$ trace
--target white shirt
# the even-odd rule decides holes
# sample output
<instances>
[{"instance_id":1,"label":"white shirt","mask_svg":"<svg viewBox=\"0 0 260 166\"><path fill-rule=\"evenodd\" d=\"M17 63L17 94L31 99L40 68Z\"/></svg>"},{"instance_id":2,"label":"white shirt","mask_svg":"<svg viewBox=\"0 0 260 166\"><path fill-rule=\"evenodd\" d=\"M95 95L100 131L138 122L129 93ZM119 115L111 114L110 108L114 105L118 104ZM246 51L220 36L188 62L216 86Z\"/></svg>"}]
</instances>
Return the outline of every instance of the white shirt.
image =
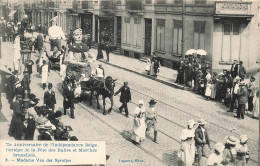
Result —
<instances>
[{"instance_id":1,"label":"white shirt","mask_svg":"<svg viewBox=\"0 0 260 166\"><path fill-rule=\"evenodd\" d=\"M104 77L103 73L103 69L99 68L97 68L96 71L96 76L99 77L103 78Z\"/></svg>"},{"instance_id":2,"label":"white shirt","mask_svg":"<svg viewBox=\"0 0 260 166\"><path fill-rule=\"evenodd\" d=\"M238 92L239 87L239 83L237 83L234 88L234 94L237 94Z\"/></svg>"},{"instance_id":3,"label":"white shirt","mask_svg":"<svg viewBox=\"0 0 260 166\"><path fill-rule=\"evenodd\" d=\"M66 38L63 32L61 27L57 26L53 26L49 27L48 31L48 35L49 35L51 39L61 39L66 40Z\"/></svg>"},{"instance_id":4,"label":"white shirt","mask_svg":"<svg viewBox=\"0 0 260 166\"><path fill-rule=\"evenodd\" d=\"M207 165L209 166L213 166L215 164L220 164L223 160L223 154L222 153L219 155L215 155L217 154L213 153L209 155L211 156L208 157Z\"/></svg>"}]
</instances>

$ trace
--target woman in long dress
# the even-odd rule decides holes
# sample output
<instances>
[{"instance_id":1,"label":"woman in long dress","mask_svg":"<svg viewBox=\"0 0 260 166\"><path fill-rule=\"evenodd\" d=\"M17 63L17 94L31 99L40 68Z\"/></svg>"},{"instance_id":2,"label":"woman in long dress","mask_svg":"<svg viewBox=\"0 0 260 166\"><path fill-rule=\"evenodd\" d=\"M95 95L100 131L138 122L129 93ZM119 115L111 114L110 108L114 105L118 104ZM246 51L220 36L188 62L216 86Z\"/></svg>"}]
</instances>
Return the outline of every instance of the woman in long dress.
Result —
<instances>
[{"instance_id":1,"label":"woman in long dress","mask_svg":"<svg viewBox=\"0 0 260 166\"><path fill-rule=\"evenodd\" d=\"M259 89L255 94L253 100L253 118L258 118L259 116Z\"/></svg>"},{"instance_id":2,"label":"woman in long dress","mask_svg":"<svg viewBox=\"0 0 260 166\"><path fill-rule=\"evenodd\" d=\"M133 129L132 140L135 142L140 144L143 140L144 142L145 136L146 127L145 120L145 111L144 102L141 100L139 100L139 104L138 107L135 108L134 113L134 118Z\"/></svg>"},{"instance_id":3,"label":"woman in long dress","mask_svg":"<svg viewBox=\"0 0 260 166\"><path fill-rule=\"evenodd\" d=\"M195 135L195 129L194 127L196 123L193 119L188 121L188 125L187 128L182 130L181 139L181 147L182 153L181 158L184 164L184 166L192 166L193 163L195 158L195 143L194 139Z\"/></svg>"}]
</instances>

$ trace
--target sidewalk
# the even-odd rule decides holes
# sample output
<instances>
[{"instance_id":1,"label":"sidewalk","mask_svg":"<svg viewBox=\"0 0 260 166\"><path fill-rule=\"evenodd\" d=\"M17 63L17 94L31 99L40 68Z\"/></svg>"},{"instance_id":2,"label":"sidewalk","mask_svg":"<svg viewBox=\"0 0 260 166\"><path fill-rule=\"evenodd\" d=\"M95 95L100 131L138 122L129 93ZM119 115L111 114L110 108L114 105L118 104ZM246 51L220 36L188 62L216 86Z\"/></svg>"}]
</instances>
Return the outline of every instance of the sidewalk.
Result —
<instances>
[{"instance_id":1,"label":"sidewalk","mask_svg":"<svg viewBox=\"0 0 260 166\"><path fill-rule=\"evenodd\" d=\"M170 86L177 88L184 89L184 87L185 86L174 83L177 77L177 71L176 71L172 69L161 66L160 68L160 72L158 73L157 78L149 75L148 76L145 70L147 63L136 59L127 57L122 55L118 55L114 53L111 52L110 55L110 60L108 63L106 60L106 55L105 51L103 51L104 59L100 59L99 61L103 63L105 63L115 67L123 69L145 77L149 78L167 85ZM88 50L96 56L97 54L97 49L92 48L92 49Z\"/></svg>"}]
</instances>

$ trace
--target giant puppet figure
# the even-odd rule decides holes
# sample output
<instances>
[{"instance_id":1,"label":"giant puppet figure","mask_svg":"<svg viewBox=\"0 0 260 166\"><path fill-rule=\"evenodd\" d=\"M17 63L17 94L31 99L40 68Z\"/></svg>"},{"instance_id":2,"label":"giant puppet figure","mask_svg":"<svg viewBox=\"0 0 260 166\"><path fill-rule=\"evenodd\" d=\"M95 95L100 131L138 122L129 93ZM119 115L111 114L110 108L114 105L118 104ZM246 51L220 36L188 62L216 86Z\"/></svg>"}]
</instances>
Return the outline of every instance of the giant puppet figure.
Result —
<instances>
[{"instance_id":1,"label":"giant puppet figure","mask_svg":"<svg viewBox=\"0 0 260 166\"><path fill-rule=\"evenodd\" d=\"M78 81L82 78L80 77L88 78L92 76L95 72L95 68L93 63L94 61L94 57L89 53L88 52L88 46L84 43L82 41L82 30L78 28L73 31L73 33L74 43L70 44L69 47L69 51L68 56L65 61L67 62L67 72L66 70L67 75L73 75L77 82Z\"/></svg>"},{"instance_id":2,"label":"giant puppet figure","mask_svg":"<svg viewBox=\"0 0 260 166\"><path fill-rule=\"evenodd\" d=\"M61 39L66 40L66 38L64 34L64 32L63 32L61 27L57 26L57 18L58 18L56 15L55 17L51 19L52 25L48 30L48 34L50 38L51 50L50 49L51 53L51 57L53 55L53 51L55 46L58 48L59 52L57 55L60 55L62 51L61 43Z\"/></svg>"}]
</instances>

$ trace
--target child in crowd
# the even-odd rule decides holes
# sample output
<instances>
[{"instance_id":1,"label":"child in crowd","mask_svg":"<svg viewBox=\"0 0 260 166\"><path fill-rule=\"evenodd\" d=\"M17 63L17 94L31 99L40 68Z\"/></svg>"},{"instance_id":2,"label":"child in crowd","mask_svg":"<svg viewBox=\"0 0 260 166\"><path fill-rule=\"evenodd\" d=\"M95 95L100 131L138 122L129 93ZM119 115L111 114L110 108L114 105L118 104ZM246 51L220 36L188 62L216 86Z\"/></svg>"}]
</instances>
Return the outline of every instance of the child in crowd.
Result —
<instances>
[{"instance_id":1,"label":"child in crowd","mask_svg":"<svg viewBox=\"0 0 260 166\"><path fill-rule=\"evenodd\" d=\"M227 88L227 90L225 94L224 104L226 107L230 107L231 99L231 95L230 88Z\"/></svg>"},{"instance_id":2,"label":"child in crowd","mask_svg":"<svg viewBox=\"0 0 260 166\"><path fill-rule=\"evenodd\" d=\"M212 84L212 80L210 79L207 81L206 88L205 92L206 100L210 100L209 99L211 95Z\"/></svg>"}]
</instances>

